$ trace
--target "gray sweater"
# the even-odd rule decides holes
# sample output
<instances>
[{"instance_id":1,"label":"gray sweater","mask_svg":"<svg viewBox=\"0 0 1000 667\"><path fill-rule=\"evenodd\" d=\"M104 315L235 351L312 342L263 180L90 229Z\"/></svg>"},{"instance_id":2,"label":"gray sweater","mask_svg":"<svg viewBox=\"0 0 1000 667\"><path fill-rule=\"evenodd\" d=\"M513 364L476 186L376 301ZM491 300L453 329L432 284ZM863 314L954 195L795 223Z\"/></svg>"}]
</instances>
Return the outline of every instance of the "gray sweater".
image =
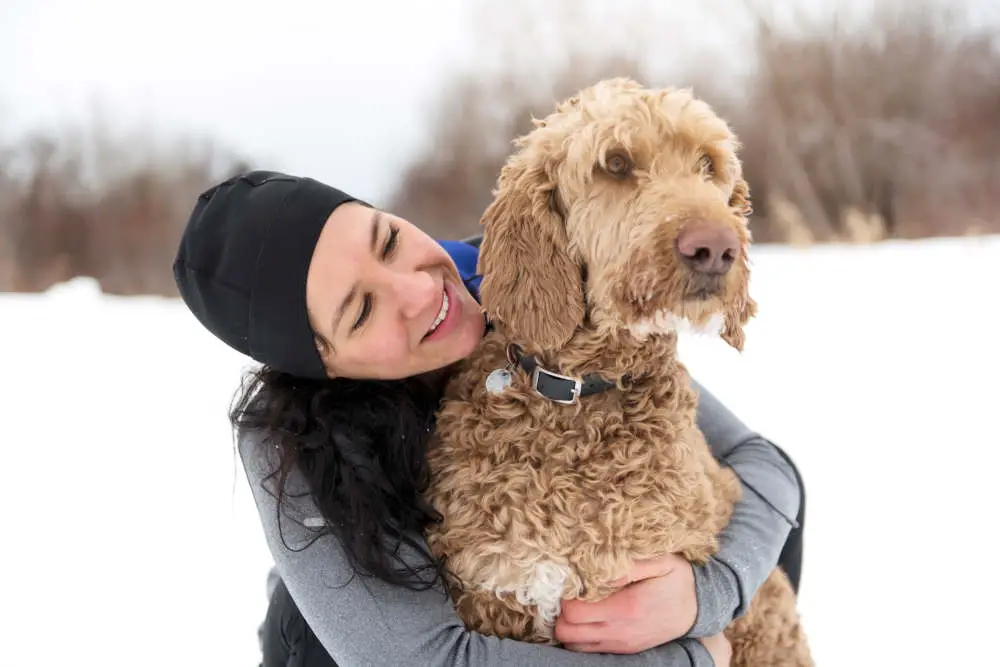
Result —
<instances>
[{"instance_id":1,"label":"gray sweater","mask_svg":"<svg viewBox=\"0 0 1000 667\"><path fill-rule=\"evenodd\" d=\"M748 428L701 386L698 419L716 458L733 469L743 481L743 496L721 538L721 550L708 564L694 568L699 614L689 636L636 655L583 654L552 647L499 639L466 630L447 597L439 589L416 592L354 575L338 542L328 535L317 540L308 527L319 514L306 496L284 499L280 534L275 497L261 486L262 478L274 469L273 450L262 445L259 433L239 433L239 449L276 567L304 618L326 650L341 667L449 666L626 667L712 667L713 661L697 638L717 634L735 617L745 612L748 603L775 565L798 512L799 492L794 472L771 444ZM292 475L287 482L286 492L293 497L306 489L303 482Z\"/></svg>"}]
</instances>

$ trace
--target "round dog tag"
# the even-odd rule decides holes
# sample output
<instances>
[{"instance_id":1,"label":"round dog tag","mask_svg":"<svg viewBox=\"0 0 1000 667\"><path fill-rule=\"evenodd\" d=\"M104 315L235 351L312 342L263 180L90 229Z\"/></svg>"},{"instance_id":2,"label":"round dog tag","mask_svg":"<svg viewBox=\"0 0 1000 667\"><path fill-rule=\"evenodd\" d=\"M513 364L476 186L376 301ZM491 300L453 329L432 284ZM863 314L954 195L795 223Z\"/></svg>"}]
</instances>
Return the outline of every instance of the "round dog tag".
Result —
<instances>
[{"instance_id":1,"label":"round dog tag","mask_svg":"<svg viewBox=\"0 0 1000 667\"><path fill-rule=\"evenodd\" d=\"M507 369L495 369L488 376L485 383L485 387L488 392L492 394L501 394L508 387L512 384L513 377L511 372Z\"/></svg>"}]
</instances>

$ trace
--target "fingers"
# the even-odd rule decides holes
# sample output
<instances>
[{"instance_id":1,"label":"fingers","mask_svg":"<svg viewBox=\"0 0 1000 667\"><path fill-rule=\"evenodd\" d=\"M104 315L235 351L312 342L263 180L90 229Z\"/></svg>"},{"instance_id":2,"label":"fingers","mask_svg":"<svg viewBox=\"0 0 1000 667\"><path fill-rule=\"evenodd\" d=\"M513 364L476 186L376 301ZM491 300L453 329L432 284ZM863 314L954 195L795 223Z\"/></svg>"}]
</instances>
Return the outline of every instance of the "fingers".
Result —
<instances>
[{"instance_id":1,"label":"fingers","mask_svg":"<svg viewBox=\"0 0 1000 667\"><path fill-rule=\"evenodd\" d=\"M639 613L638 602L635 598L634 589L626 588L598 602L588 602L577 600L569 600L563 601L561 612L554 629L555 638L562 643L584 644L601 643L606 645L608 641L622 640L622 626L635 619Z\"/></svg>"},{"instance_id":2,"label":"fingers","mask_svg":"<svg viewBox=\"0 0 1000 667\"><path fill-rule=\"evenodd\" d=\"M572 651L588 653L607 652L607 650L602 648L601 642L596 642L592 643L572 644L564 644L565 648Z\"/></svg>"},{"instance_id":3,"label":"fingers","mask_svg":"<svg viewBox=\"0 0 1000 667\"><path fill-rule=\"evenodd\" d=\"M574 624L594 624L622 618L627 616L633 605L633 594L631 588L624 588L597 602L589 602L581 600L563 600L559 620Z\"/></svg>"},{"instance_id":4,"label":"fingers","mask_svg":"<svg viewBox=\"0 0 1000 667\"><path fill-rule=\"evenodd\" d=\"M608 623L594 623L572 624L559 619L554 629L554 638L565 645L573 644L582 646L607 642L610 638L611 630Z\"/></svg>"},{"instance_id":5,"label":"fingers","mask_svg":"<svg viewBox=\"0 0 1000 667\"><path fill-rule=\"evenodd\" d=\"M599 642L578 644L568 644L563 646L568 649L577 652L592 653L625 654L637 653L645 649L639 646L632 646L626 642L614 641Z\"/></svg>"},{"instance_id":6,"label":"fingers","mask_svg":"<svg viewBox=\"0 0 1000 667\"><path fill-rule=\"evenodd\" d=\"M668 554L664 556L652 559L635 561L631 572L628 579L629 583L666 575L673 571L684 560L676 554Z\"/></svg>"},{"instance_id":7,"label":"fingers","mask_svg":"<svg viewBox=\"0 0 1000 667\"><path fill-rule=\"evenodd\" d=\"M600 602L587 602L579 600L571 600L563 601L560 615L557 622L561 621L570 625L599 623L613 618L608 608L613 602L612 596Z\"/></svg>"}]
</instances>

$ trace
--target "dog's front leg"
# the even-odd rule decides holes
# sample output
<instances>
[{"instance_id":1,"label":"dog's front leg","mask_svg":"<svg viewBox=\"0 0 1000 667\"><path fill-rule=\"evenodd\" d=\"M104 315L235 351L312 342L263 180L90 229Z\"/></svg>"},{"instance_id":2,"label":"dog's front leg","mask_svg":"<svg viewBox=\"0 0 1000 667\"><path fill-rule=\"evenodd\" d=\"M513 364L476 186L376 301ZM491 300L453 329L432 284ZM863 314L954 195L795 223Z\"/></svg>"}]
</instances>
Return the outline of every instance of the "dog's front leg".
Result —
<instances>
[{"instance_id":1,"label":"dog's front leg","mask_svg":"<svg viewBox=\"0 0 1000 667\"><path fill-rule=\"evenodd\" d=\"M541 614L537 605L526 605L519 602L513 593L500 593L480 588L470 588L454 593L456 611L469 630L489 635L537 643L553 643L552 633L555 618L549 619L547 614Z\"/></svg>"},{"instance_id":2,"label":"dog's front leg","mask_svg":"<svg viewBox=\"0 0 1000 667\"><path fill-rule=\"evenodd\" d=\"M724 632L732 645L732 667L814 667L814 662L797 608L796 595L787 576L780 568L776 568L758 590L746 613L731 624Z\"/></svg>"},{"instance_id":3,"label":"dog's front leg","mask_svg":"<svg viewBox=\"0 0 1000 667\"><path fill-rule=\"evenodd\" d=\"M563 599L578 599L591 602L596 602L604 599L621 588L621 583L629 574L633 560L629 554L619 551L614 553L609 549L577 548L570 559L573 566L574 575L567 583Z\"/></svg>"},{"instance_id":4,"label":"dog's front leg","mask_svg":"<svg viewBox=\"0 0 1000 667\"><path fill-rule=\"evenodd\" d=\"M452 557L449 562L451 570L462 582L461 588L453 593L459 614L468 627L491 634L531 641L546 642L550 640L555 621L561 610L561 601L567 592L579 589L579 580L567 562L540 554L524 543L505 545L503 553L487 544L480 544L478 549L466 549Z\"/></svg>"}]
</instances>

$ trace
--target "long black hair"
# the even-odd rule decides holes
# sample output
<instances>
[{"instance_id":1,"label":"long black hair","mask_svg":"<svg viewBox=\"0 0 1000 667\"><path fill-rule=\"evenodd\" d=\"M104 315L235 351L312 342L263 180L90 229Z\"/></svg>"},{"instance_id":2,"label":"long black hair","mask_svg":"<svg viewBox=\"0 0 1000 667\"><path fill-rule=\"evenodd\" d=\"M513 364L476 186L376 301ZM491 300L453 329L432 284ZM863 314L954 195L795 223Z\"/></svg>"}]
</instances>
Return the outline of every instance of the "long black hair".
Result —
<instances>
[{"instance_id":1,"label":"long black hair","mask_svg":"<svg viewBox=\"0 0 1000 667\"><path fill-rule=\"evenodd\" d=\"M446 571L442 562L431 555L420 537L424 529L441 518L424 496L430 477L426 455L442 385L442 372L395 381L352 380L348 379L312 380L299 378L264 366L248 374L237 393L228 418L237 430L263 430L265 445L278 451L277 467L263 481L274 483L280 521L286 481L294 468L302 475L326 525L316 535L332 534L341 542L355 574L370 576L415 590L428 588L445 579ZM425 564L415 565L401 558L401 549L412 548Z\"/></svg>"}]
</instances>

